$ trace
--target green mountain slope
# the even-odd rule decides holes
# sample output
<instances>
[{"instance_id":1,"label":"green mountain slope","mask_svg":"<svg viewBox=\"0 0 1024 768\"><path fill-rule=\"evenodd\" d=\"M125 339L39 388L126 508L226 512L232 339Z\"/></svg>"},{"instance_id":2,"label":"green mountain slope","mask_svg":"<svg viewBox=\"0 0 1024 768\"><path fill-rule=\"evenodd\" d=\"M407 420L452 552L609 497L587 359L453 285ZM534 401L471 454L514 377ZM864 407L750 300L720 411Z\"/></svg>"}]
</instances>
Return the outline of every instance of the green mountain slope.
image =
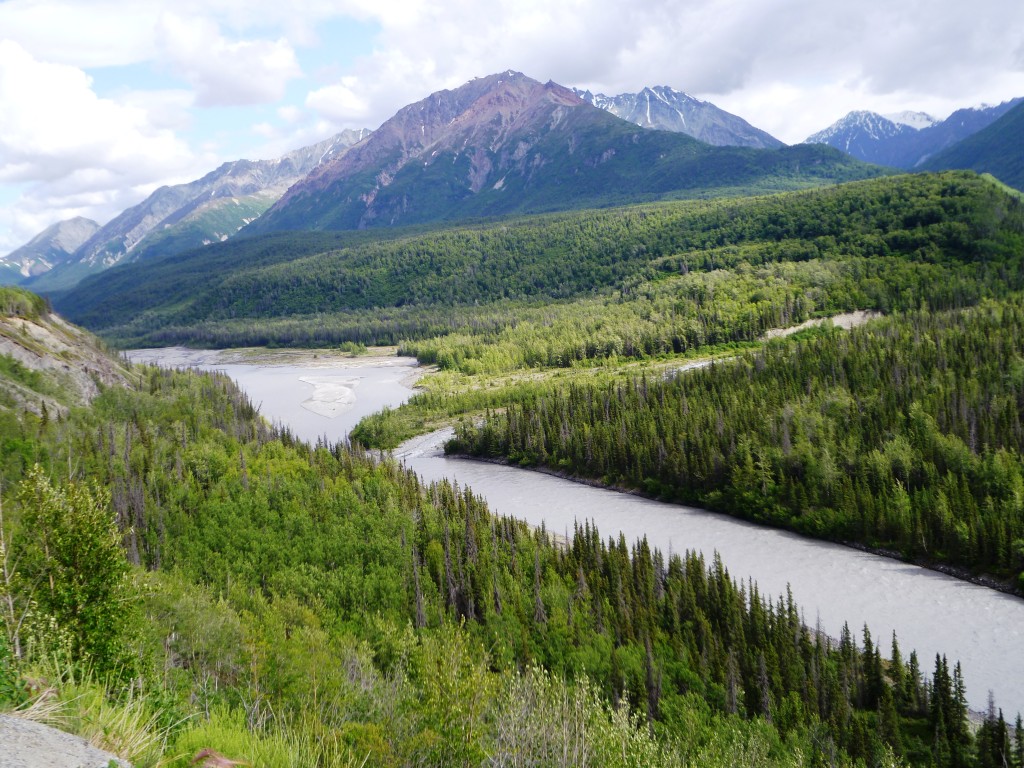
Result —
<instances>
[{"instance_id":1,"label":"green mountain slope","mask_svg":"<svg viewBox=\"0 0 1024 768\"><path fill-rule=\"evenodd\" d=\"M235 343L360 341L366 343L432 336L459 324L452 307L464 306L463 319L496 302L552 301L608 293L638 281L694 271L711 271L746 262L864 259L873 271L872 261L919 270L915 264L950 265L960 272L979 260L987 264L1011 252L1013 232L1003 192L973 174L953 173L865 181L822 190L758 198L662 203L616 209L558 214L415 234L389 231L387 239L373 239L370 233L282 235L225 243L174 260L125 266L89 280L57 301L57 307L79 323L125 343L205 342ZM923 298L901 284L889 284L876 275L856 292L858 308L910 305ZM954 300L952 274L939 283L922 283L920 289L941 305ZM288 318L291 337L246 333ZM971 267L964 286L987 280L988 271ZM317 329L316 337L295 329Z\"/></svg>"},{"instance_id":2,"label":"green mountain slope","mask_svg":"<svg viewBox=\"0 0 1024 768\"><path fill-rule=\"evenodd\" d=\"M921 167L926 170L969 169L981 173L990 173L1003 182L1019 190L1024 190L1024 101L986 128L927 160Z\"/></svg>"}]
</instances>

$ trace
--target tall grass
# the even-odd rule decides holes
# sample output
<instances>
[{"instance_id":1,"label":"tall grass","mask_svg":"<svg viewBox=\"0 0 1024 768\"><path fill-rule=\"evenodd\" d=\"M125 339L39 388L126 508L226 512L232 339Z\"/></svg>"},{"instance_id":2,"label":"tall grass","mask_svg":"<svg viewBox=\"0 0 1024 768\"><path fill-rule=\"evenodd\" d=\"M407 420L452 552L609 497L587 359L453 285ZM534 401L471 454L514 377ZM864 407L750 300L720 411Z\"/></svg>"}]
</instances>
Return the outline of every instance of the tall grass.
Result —
<instances>
[{"instance_id":1,"label":"tall grass","mask_svg":"<svg viewBox=\"0 0 1024 768\"><path fill-rule=\"evenodd\" d=\"M83 671L55 658L36 666L25 675L26 679L35 681L31 698L11 713L15 716L48 725L84 738L89 744L130 762L137 768L160 768L171 764L171 759L166 755L169 737L185 723L181 721L166 724L166 712L149 697L131 688L126 691L113 688L111 684L98 679L91 671Z\"/></svg>"}]
</instances>

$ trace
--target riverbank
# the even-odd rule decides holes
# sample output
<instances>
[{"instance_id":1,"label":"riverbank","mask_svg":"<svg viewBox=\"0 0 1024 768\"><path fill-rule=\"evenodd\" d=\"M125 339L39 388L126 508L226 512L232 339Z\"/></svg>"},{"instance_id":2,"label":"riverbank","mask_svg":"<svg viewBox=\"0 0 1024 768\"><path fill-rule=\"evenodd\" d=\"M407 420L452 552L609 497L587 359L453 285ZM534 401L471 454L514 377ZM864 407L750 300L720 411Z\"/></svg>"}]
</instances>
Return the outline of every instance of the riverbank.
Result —
<instances>
[{"instance_id":1,"label":"riverbank","mask_svg":"<svg viewBox=\"0 0 1024 768\"><path fill-rule=\"evenodd\" d=\"M1024 598L1024 593L1011 582L999 580L990 576L973 574L968 569L944 563L917 558L907 558L898 552L880 547L872 547L858 542L836 539L809 537L790 527L754 521L740 515L701 507L710 513L725 516L768 528L786 531L813 541L824 541L840 545L863 552L934 571L964 581L1012 596ZM605 483L598 479L577 475L545 465L524 465L512 462L502 457L482 457L461 453L444 453L449 458L495 464L539 473L595 488L608 490L668 504L677 504L636 488Z\"/></svg>"},{"instance_id":2,"label":"riverbank","mask_svg":"<svg viewBox=\"0 0 1024 768\"><path fill-rule=\"evenodd\" d=\"M450 461L441 454L439 442L451 431L435 431L407 441L392 454L429 483L448 478L482 496L496 514L509 516L570 538L577 521L591 520L607 537L623 534L628 542L644 538L665 553L688 551L720 553L723 564L738 581L756 580L762 594L785 597L790 590L806 614L806 623L836 638L846 623L855 631L866 624L879 640L896 633L905 652L914 649L925 665L938 654L961 660L969 684L968 701L973 710L985 709L990 688L1005 711L1024 711L1024 659L1018 652L1024 641L1024 600L987 588L831 542L806 538L780 528L768 528L733 516L651 501L630 488L610 495L598 481L565 481L555 473L525 475L515 469L481 461ZM313 441L328 431L331 440L341 439L355 410L329 419L300 406L313 389L297 379L311 372L301 367L236 365L229 372L269 418L288 425L296 436ZM412 393L397 381L416 364L409 359L409 368L366 369L357 391L357 411L365 398L367 412L375 412L385 405L394 408ZM338 371L340 378L350 378L356 371Z\"/></svg>"}]
</instances>

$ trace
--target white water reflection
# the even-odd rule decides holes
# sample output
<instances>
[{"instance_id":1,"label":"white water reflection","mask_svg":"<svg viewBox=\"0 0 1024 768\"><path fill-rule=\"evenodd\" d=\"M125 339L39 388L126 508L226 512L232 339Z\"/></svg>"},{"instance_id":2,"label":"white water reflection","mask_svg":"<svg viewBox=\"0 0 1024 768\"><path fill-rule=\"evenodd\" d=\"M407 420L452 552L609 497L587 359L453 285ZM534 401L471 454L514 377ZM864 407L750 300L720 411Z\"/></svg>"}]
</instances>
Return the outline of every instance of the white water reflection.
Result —
<instances>
[{"instance_id":1,"label":"white water reflection","mask_svg":"<svg viewBox=\"0 0 1024 768\"><path fill-rule=\"evenodd\" d=\"M439 449L446 434L438 433L408 442L396 455L428 481L448 477L484 496L494 511L545 526L554 533L571 533L575 522L593 521L606 538L622 532L629 541L646 535L651 545L667 551L699 550L709 558L716 550L735 579L755 578L763 594L784 595L788 584L807 621L837 637L846 621L858 638L865 622L887 657L892 630L896 631L905 657L916 648L924 672L932 672L936 652L961 661L971 708L984 711L990 689L1008 717L1024 708L1024 601L909 564L759 526L703 510L661 503L518 468L444 457ZM201 367L223 369L239 383L268 418L287 424L300 438L341 440L362 416L407 400L412 361L398 358L310 363L307 357L285 365L218 363L199 352L188 352ZM181 351L150 350L145 356L149 361L182 366Z\"/></svg>"}]
</instances>

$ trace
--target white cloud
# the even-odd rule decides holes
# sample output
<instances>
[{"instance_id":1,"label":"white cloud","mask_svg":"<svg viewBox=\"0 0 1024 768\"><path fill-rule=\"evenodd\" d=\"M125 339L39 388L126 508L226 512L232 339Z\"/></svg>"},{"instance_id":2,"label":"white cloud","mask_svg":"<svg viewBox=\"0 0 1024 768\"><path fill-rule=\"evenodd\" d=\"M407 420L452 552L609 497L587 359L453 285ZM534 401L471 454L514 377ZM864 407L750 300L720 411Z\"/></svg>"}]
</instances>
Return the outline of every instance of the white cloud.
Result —
<instances>
[{"instance_id":1,"label":"white cloud","mask_svg":"<svg viewBox=\"0 0 1024 768\"><path fill-rule=\"evenodd\" d=\"M155 126L148 112L139 105L117 103L97 97L85 72L71 66L40 62L14 42L0 40L0 170L0 184L18 184L22 194L5 217L17 230L7 238L26 240L36 233L23 227L44 218L47 225L68 211L106 219L138 200L156 184L170 178L187 178L208 164L211 158L197 158L171 130Z\"/></svg>"},{"instance_id":2,"label":"white cloud","mask_svg":"<svg viewBox=\"0 0 1024 768\"><path fill-rule=\"evenodd\" d=\"M235 106L275 102L282 97L288 82L301 74L294 50L286 39L229 41L221 35L216 23L206 18L185 18L165 12L158 23L158 45L169 63L196 89L198 106Z\"/></svg>"},{"instance_id":3,"label":"white cloud","mask_svg":"<svg viewBox=\"0 0 1024 768\"><path fill-rule=\"evenodd\" d=\"M514 67L535 78L617 93L655 84L670 85L711 100L788 141L798 141L854 108L882 109L927 108L944 112L982 100L997 101L1024 93L1021 59L1024 4L1011 0L910 0L898 3L882 0L823 4L815 0L640 0L631 3L533 0L497 0L485 4L464 0L431 0L410 5L380 2L366 9L382 27L372 55L364 58L340 81L312 92L307 104L338 127L352 125L352 115L365 115L366 124L377 125L405 104L438 89L456 86L472 77ZM765 95L787 93L782 104Z\"/></svg>"},{"instance_id":4,"label":"white cloud","mask_svg":"<svg viewBox=\"0 0 1024 768\"><path fill-rule=\"evenodd\" d=\"M364 98L357 95L354 89L364 90L356 77L346 77L340 82L311 91L307 96L305 104L307 108L329 120L340 125L352 125L366 119L370 113L368 101Z\"/></svg>"},{"instance_id":5,"label":"white cloud","mask_svg":"<svg viewBox=\"0 0 1024 768\"><path fill-rule=\"evenodd\" d=\"M293 124L302 119L303 115L303 111L297 107L288 105L278 108L277 113L280 118L286 123Z\"/></svg>"},{"instance_id":6,"label":"white cloud","mask_svg":"<svg viewBox=\"0 0 1024 768\"><path fill-rule=\"evenodd\" d=\"M273 140L279 138L280 132L271 123L263 121L252 126L252 132L261 137L266 139Z\"/></svg>"},{"instance_id":7,"label":"white cloud","mask_svg":"<svg viewBox=\"0 0 1024 768\"><path fill-rule=\"evenodd\" d=\"M118 94L117 101L124 106L141 109L146 113L148 121L154 128L178 131L188 128L193 124L193 108L195 104L195 94L185 89L150 91L130 90Z\"/></svg>"},{"instance_id":8,"label":"white cloud","mask_svg":"<svg viewBox=\"0 0 1024 768\"><path fill-rule=\"evenodd\" d=\"M81 67L126 65L148 60L153 56L152 30L154 17L150 3L115 0L8 0L0 3L0 36L17 41L38 59Z\"/></svg>"}]
</instances>

